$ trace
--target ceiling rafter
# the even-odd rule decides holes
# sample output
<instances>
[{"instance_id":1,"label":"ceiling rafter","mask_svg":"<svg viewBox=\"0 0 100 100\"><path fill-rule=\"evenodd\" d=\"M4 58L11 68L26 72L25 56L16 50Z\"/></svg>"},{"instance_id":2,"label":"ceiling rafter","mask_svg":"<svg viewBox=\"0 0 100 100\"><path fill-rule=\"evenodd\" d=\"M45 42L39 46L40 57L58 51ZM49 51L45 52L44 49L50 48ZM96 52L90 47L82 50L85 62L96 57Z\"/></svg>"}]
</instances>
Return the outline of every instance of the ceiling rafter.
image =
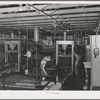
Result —
<instances>
[{"instance_id":1,"label":"ceiling rafter","mask_svg":"<svg viewBox=\"0 0 100 100\"><path fill-rule=\"evenodd\" d=\"M57 33L62 32L60 33L64 33L59 30L61 30L65 31L66 27L68 27L70 31L73 30L75 30L75 28L81 31L90 30L94 30L98 23L100 10L100 4L66 4L52 4L49 3L45 4L29 4L27 5L32 5L31 7L29 6L29 9L27 9L26 4L13 4L1 5L0 8L0 31L10 30L17 29L15 30L19 29L19 28L24 30L28 24L29 29L31 29L35 26L41 26L39 27L46 29L44 30L49 30L53 32L54 30L54 23L57 22ZM36 7L38 11L39 9L40 11L40 15L36 15ZM32 7L33 6L35 7Z\"/></svg>"}]
</instances>

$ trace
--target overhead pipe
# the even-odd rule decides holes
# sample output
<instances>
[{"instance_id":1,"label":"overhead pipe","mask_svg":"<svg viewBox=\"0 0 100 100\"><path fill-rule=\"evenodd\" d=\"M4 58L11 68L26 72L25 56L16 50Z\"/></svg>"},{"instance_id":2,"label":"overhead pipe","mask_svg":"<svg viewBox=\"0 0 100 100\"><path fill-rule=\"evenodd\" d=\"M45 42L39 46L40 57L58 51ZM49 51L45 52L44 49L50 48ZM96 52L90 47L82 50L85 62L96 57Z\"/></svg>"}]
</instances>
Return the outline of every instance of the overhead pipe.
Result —
<instances>
[{"instance_id":1,"label":"overhead pipe","mask_svg":"<svg viewBox=\"0 0 100 100\"><path fill-rule=\"evenodd\" d=\"M66 34L68 33L64 32L64 41L66 41Z\"/></svg>"},{"instance_id":2,"label":"overhead pipe","mask_svg":"<svg viewBox=\"0 0 100 100\"><path fill-rule=\"evenodd\" d=\"M64 54L66 54L65 51L67 47L67 45L66 44L62 44L64 50ZM66 36L67 34L65 30L64 35L64 41L66 41Z\"/></svg>"},{"instance_id":3,"label":"overhead pipe","mask_svg":"<svg viewBox=\"0 0 100 100\"><path fill-rule=\"evenodd\" d=\"M36 26L34 28L34 41L37 42L39 41L39 28L40 27Z\"/></svg>"}]
</instances>

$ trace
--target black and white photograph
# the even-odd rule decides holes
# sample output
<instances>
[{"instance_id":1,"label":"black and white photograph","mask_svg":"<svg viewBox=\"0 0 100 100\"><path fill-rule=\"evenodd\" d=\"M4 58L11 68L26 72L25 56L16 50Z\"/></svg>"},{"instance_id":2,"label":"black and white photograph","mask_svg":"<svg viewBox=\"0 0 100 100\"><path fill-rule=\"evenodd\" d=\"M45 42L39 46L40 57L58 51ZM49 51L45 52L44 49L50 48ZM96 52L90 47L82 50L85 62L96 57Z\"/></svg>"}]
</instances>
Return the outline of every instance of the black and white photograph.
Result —
<instances>
[{"instance_id":1,"label":"black and white photograph","mask_svg":"<svg viewBox=\"0 0 100 100\"><path fill-rule=\"evenodd\" d=\"M27 90L36 91L47 91L46 94L60 94L57 92L49 92L48 90L53 91L51 90L60 91L95 91L100 90L100 3L66 3L68 2L62 3L46 3L26 2L28 3L22 2L13 3L9 2L4 3L0 3L0 90L9 91L16 90L20 91L21 90L29 91Z\"/></svg>"}]
</instances>

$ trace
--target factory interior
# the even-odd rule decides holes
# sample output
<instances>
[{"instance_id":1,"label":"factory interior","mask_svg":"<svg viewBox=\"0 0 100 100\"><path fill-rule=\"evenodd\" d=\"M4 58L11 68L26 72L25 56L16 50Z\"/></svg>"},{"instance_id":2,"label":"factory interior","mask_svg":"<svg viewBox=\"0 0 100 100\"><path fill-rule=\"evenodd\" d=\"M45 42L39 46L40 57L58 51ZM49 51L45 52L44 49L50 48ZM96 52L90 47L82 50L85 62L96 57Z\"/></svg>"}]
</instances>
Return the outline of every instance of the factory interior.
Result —
<instances>
[{"instance_id":1,"label":"factory interior","mask_svg":"<svg viewBox=\"0 0 100 100\"><path fill-rule=\"evenodd\" d=\"M81 4L53 3L17 3L13 4L9 3L0 4L0 90L67 90L65 91L72 90L83 90L87 91L92 90L100 90L100 78L99 80L100 72L100 34L100 29L99 31L100 25L100 4L96 4L90 3L85 4L79 3Z\"/></svg>"}]
</instances>

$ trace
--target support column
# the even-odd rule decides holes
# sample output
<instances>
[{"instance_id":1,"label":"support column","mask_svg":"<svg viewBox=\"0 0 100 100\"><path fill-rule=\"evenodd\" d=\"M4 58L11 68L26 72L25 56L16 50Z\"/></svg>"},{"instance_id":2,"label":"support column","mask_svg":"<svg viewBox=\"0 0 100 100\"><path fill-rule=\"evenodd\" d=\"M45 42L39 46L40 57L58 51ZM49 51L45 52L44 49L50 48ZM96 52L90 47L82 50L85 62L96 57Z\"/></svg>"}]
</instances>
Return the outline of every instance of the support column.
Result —
<instances>
[{"instance_id":1,"label":"support column","mask_svg":"<svg viewBox=\"0 0 100 100\"><path fill-rule=\"evenodd\" d=\"M38 77L38 50L37 45L39 41L39 28L40 27L36 26L34 28L34 40L36 43L36 80Z\"/></svg>"},{"instance_id":2,"label":"support column","mask_svg":"<svg viewBox=\"0 0 100 100\"><path fill-rule=\"evenodd\" d=\"M34 28L34 40L36 43L36 80L38 77L38 62L39 64L38 59L38 50L37 45L39 41L39 28L40 27L36 26ZM36 10L36 15L40 15L40 11L38 10Z\"/></svg>"}]
</instances>

